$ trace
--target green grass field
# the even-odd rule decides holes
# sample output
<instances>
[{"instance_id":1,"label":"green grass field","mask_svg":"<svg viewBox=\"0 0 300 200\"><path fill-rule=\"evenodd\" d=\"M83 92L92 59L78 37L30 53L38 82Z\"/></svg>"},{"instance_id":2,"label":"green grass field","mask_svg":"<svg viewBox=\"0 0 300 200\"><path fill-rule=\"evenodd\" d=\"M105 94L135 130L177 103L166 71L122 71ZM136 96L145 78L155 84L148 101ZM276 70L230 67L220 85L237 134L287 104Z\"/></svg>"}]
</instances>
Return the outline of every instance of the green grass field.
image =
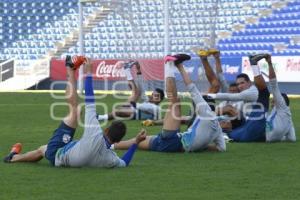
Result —
<instances>
[{"instance_id":1,"label":"green grass field","mask_svg":"<svg viewBox=\"0 0 300 200\"><path fill-rule=\"evenodd\" d=\"M300 144L297 142L292 144L288 143L267 144L263 143L255 143L243 144L233 143L227 144L227 153L159 153L138 151L135 155L134 160L128 168L120 169L94 169L88 168L76 169L51 167L45 159L38 163L0 164L0 200L47 199L133 199L209 199L217 200L232 199L300 199ZM20 141L23 145L23 151L28 151L46 143L60 122L50 119L50 104L56 101L48 94L14 93L0 93L0 154L2 158L7 154L12 144ZM292 99L291 104L296 132L300 131L300 106L299 99ZM128 121L127 124L129 128L127 138L134 136L141 127L140 121ZM62 117L66 112L66 108L61 107L56 110L55 114ZM161 127L149 127L148 132L154 134L158 132ZM104 100L110 105L115 101L111 96ZM76 134L76 138L80 137L83 129L79 128ZM124 154L120 150L119 155Z\"/></svg>"}]
</instances>

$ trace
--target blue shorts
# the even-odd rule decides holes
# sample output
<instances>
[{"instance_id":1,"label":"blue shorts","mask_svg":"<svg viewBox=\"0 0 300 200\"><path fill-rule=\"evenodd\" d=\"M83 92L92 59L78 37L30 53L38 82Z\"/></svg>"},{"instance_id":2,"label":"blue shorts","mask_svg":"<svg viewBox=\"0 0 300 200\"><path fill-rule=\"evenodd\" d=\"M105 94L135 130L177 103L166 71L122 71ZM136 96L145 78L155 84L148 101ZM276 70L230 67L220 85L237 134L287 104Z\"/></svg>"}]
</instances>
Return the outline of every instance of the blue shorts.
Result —
<instances>
[{"instance_id":1,"label":"blue shorts","mask_svg":"<svg viewBox=\"0 0 300 200\"><path fill-rule=\"evenodd\" d=\"M249 117L243 125L235 129L229 133L229 137L235 141L238 142L258 142L265 141L265 131L266 123L265 112L254 112L250 113ZM257 120L255 119L250 119L254 117L262 118Z\"/></svg>"},{"instance_id":2,"label":"blue shorts","mask_svg":"<svg viewBox=\"0 0 300 200\"><path fill-rule=\"evenodd\" d=\"M63 147L72 141L74 134L76 129L68 126L63 122L61 122L60 126L55 130L51 139L49 140L45 154L46 159L48 159L52 165L55 165L55 156L58 149Z\"/></svg>"},{"instance_id":3,"label":"blue shorts","mask_svg":"<svg viewBox=\"0 0 300 200\"><path fill-rule=\"evenodd\" d=\"M178 133L180 131L178 130L170 131L166 130L162 130L157 136L153 136L150 141L150 149L151 151L166 152L180 152L184 151L183 148L182 141L181 143L181 138Z\"/></svg>"},{"instance_id":4,"label":"blue shorts","mask_svg":"<svg viewBox=\"0 0 300 200\"><path fill-rule=\"evenodd\" d=\"M263 105L264 111L252 111L243 125L237 128L230 132L229 137L235 141L240 142L260 142L265 141L265 133L266 123L265 112L267 112L269 107L269 98L270 94L268 90L268 88L266 88L262 90L259 90L259 96L257 102L257 103L261 103ZM260 107L254 104L253 109L257 109ZM256 117L261 119L257 119L259 120L254 119L252 119Z\"/></svg>"}]
</instances>

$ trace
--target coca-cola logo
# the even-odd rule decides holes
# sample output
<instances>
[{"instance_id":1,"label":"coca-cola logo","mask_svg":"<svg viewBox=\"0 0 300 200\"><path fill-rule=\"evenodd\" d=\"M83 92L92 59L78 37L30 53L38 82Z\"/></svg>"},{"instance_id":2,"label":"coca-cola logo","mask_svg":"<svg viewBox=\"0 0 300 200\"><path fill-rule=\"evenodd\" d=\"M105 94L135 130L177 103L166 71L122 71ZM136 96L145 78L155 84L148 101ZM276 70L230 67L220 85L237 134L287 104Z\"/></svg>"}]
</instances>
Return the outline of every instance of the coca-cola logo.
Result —
<instances>
[{"instance_id":1,"label":"coca-cola logo","mask_svg":"<svg viewBox=\"0 0 300 200\"><path fill-rule=\"evenodd\" d=\"M106 64L106 62L105 61L101 61L98 65L96 69L96 76L100 78L116 78L125 77L125 75L123 71L123 66L124 62L123 61L119 61L114 64Z\"/></svg>"}]
</instances>

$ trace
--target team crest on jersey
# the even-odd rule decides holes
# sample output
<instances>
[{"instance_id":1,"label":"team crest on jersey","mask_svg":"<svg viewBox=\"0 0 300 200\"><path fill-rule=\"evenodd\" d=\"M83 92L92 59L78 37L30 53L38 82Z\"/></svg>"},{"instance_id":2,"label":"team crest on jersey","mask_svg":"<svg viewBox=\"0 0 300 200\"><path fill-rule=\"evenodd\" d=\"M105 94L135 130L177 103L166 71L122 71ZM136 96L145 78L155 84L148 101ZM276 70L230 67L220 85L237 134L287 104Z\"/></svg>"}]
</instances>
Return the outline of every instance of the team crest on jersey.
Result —
<instances>
[{"instance_id":1,"label":"team crest on jersey","mask_svg":"<svg viewBox=\"0 0 300 200\"><path fill-rule=\"evenodd\" d=\"M64 143L68 143L70 141L71 137L70 135L66 134L64 134L63 137L63 141Z\"/></svg>"}]
</instances>

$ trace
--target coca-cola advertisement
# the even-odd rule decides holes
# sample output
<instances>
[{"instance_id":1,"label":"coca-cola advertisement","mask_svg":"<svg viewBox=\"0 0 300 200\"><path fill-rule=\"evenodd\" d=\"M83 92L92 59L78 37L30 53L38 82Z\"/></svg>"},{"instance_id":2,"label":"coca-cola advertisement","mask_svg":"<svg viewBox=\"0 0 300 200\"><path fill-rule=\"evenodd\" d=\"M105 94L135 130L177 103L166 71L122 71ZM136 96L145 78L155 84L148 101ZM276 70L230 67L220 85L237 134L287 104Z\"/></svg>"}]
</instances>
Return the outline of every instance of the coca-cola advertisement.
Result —
<instances>
[{"instance_id":1,"label":"coca-cola advertisement","mask_svg":"<svg viewBox=\"0 0 300 200\"><path fill-rule=\"evenodd\" d=\"M125 75L123 67L126 61L122 60L93 60L93 72L96 80L125 80ZM163 59L153 59L151 60L137 60L140 64L142 73L145 80L163 80L164 76ZM51 69L50 76L51 80L66 80L66 71L65 64L64 60L51 59ZM136 74L135 72L136 70L133 66L132 71L133 78ZM78 71L77 76L78 78Z\"/></svg>"},{"instance_id":2,"label":"coca-cola advertisement","mask_svg":"<svg viewBox=\"0 0 300 200\"><path fill-rule=\"evenodd\" d=\"M123 66L124 62L123 61L113 60L104 61L106 60L99 61L97 60L93 63L94 67L96 64L96 69L95 74L97 78L102 79L106 79L108 78L112 80L113 79L118 79L126 77L123 71Z\"/></svg>"}]
</instances>

